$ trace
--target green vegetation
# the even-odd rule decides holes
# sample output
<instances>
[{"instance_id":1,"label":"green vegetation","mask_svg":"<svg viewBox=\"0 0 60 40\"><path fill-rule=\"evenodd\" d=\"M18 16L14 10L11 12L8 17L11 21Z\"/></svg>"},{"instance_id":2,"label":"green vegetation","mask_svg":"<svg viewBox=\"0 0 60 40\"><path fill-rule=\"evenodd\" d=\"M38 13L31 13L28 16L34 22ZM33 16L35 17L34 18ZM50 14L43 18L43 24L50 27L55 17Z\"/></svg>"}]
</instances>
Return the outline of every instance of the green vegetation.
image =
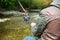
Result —
<instances>
[{"instance_id":1,"label":"green vegetation","mask_svg":"<svg viewBox=\"0 0 60 40\"><path fill-rule=\"evenodd\" d=\"M19 0L25 8L43 8L48 6L48 4L52 1L50 0ZM20 6L19 5L17 1L18 0L0 0L0 7L7 9L19 9Z\"/></svg>"},{"instance_id":2,"label":"green vegetation","mask_svg":"<svg viewBox=\"0 0 60 40\"><path fill-rule=\"evenodd\" d=\"M0 0L0 7L7 9L14 9L18 8L18 5L16 4L18 4L16 0Z\"/></svg>"},{"instance_id":3,"label":"green vegetation","mask_svg":"<svg viewBox=\"0 0 60 40\"><path fill-rule=\"evenodd\" d=\"M31 8L40 8L41 9L47 7L51 1L52 0L32 0L32 3Z\"/></svg>"}]
</instances>

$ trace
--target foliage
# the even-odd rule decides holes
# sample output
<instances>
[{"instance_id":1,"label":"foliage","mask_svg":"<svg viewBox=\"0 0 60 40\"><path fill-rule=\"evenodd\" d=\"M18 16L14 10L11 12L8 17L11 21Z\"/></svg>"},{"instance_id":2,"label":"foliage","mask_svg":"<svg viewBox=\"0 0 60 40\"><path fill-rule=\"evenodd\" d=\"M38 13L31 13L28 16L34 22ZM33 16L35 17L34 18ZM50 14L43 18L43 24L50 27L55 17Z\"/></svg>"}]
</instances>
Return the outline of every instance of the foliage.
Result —
<instances>
[{"instance_id":1,"label":"foliage","mask_svg":"<svg viewBox=\"0 0 60 40\"><path fill-rule=\"evenodd\" d=\"M50 4L51 0L23 0L21 1L25 8L26 5L28 8L44 8L48 6Z\"/></svg>"},{"instance_id":2,"label":"foliage","mask_svg":"<svg viewBox=\"0 0 60 40\"><path fill-rule=\"evenodd\" d=\"M43 8L47 6L51 1L52 0L19 0L24 7L27 8ZM0 5L2 8L11 9L19 9L19 5L17 1L18 0L0 0Z\"/></svg>"},{"instance_id":3,"label":"foliage","mask_svg":"<svg viewBox=\"0 0 60 40\"><path fill-rule=\"evenodd\" d=\"M32 0L32 3L31 8L41 8L39 9L47 7L51 1L52 0Z\"/></svg>"},{"instance_id":4,"label":"foliage","mask_svg":"<svg viewBox=\"0 0 60 40\"><path fill-rule=\"evenodd\" d=\"M30 7L31 3L31 0L21 0L21 4L26 8L26 7Z\"/></svg>"},{"instance_id":5,"label":"foliage","mask_svg":"<svg viewBox=\"0 0 60 40\"><path fill-rule=\"evenodd\" d=\"M0 0L0 4L2 8L11 9L15 9L13 8L17 7L17 1L15 0Z\"/></svg>"}]
</instances>

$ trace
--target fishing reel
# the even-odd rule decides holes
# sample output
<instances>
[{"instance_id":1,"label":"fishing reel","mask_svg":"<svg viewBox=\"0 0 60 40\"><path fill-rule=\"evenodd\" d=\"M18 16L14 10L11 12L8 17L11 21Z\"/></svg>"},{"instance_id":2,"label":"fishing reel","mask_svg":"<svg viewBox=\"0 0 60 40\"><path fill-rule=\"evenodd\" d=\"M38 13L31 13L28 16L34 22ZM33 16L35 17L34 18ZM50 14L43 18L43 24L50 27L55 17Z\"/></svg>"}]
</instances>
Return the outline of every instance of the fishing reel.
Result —
<instances>
[{"instance_id":1,"label":"fishing reel","mask_svg":"<svg viewBox=\"0 0 60 40\"><path fill-rule=\"evenodd\" d=\"M29 15L25 15L24 17L24 21L27 23L31 22L30 21L30 16Z\"/></svg>"}]
</instances>

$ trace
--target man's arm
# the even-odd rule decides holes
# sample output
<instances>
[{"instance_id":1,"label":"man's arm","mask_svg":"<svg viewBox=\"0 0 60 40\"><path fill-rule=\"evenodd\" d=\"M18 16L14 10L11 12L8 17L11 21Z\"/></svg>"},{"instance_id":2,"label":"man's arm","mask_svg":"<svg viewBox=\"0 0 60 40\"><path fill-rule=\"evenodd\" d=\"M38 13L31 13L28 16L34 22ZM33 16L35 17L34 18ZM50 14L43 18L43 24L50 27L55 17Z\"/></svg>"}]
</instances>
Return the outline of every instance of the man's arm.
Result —
<instances>
[{"instance_id":1,"label":"man's arm","mask_svg":"<svg viewBox=\"0 0 60 40\"><path fill-rule=\"evenodd\" d=\"M47 26L47 28L41 37L42 40L44 39L45 40L60 40L60 19L57 19L50 21Z\"/></svg>"},{"instance_id":2,"label":"man's arm","mask_svg":"<svg viewBox=\"0 0 60 40\"><path fill-rule=\"evenodd\" d=\"M38 18L36 23L33 22L31 23L32 31L33 36L38 37L40 38L44 31L46 27L47 22L47 18L48 16L44 14L41 13L45 13L47 12L44 11L39 12L42 14L40 14L39 18Z\"/></svg>"}]
</instances>

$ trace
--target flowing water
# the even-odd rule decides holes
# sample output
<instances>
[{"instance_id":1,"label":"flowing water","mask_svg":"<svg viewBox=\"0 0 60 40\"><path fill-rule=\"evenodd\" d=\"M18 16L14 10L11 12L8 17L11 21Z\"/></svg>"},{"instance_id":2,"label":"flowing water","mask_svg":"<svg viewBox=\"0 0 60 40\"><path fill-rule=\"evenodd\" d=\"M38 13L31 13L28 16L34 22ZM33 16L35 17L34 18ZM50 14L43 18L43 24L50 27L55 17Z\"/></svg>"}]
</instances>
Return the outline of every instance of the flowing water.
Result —
<instances>
[{"instance_id":1,"label":"flowing water","mask_svg":"<svg viewBox=\"0 0 60 40\"><path fill-rule=\"evenodd\" d=\"M31 36L31 29L30 24L25 23L23 17L24 16L19 16L21 17L9 17L10 20L4 22L0 22L0 40L23 40L25 38L23 37L30 36ZM32 16L37 14L39 13L31 13L28 15Z\"/></svg>"}]
</instances>

